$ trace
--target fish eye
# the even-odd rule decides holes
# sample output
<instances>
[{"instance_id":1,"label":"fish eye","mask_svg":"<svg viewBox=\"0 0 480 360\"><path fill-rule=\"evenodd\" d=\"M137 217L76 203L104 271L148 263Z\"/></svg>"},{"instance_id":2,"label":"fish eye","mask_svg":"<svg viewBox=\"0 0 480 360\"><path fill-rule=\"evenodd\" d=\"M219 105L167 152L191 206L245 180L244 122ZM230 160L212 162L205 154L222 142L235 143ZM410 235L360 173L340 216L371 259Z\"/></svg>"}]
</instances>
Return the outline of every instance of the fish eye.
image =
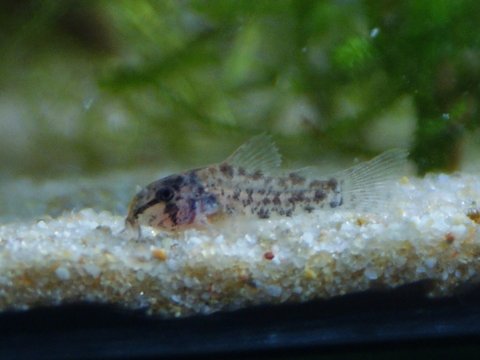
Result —
<instances>
[{"instance_id":1,"label":"fish eye","mask_svg":"<svg viewBox=\"0 0 480 360\"><path fill-rule=\"evenodd\" d=\"M160 201L164 201L166 202L172 199L174 195L174 190L170 187L163 187L156 192L156 199Z\"/></svg>"}]
</instances>

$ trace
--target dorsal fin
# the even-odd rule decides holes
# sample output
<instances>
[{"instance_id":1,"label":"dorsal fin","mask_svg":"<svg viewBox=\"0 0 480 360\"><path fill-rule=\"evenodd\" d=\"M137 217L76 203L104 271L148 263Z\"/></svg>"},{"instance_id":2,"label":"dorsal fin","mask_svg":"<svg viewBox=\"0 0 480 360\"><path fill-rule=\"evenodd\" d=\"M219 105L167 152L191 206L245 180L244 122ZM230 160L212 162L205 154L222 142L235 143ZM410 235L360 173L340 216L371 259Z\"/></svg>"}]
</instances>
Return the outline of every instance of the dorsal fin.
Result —
<instances>
[{"instance_id":1,"label":"dorsal fin","mask_svg":"<svg viewBox=\"0 0 480 360\"><path fill-rule=\"evenodd\" d=\"M265 173L271 172L278 169L281 164L281 157L270 136L266 134L261 134L254 137L239 147L232 155L227 158L224 162L237 167L242 167L246 170L254 171L255 170L260 170Z\"/></svg>"}]
</instances>

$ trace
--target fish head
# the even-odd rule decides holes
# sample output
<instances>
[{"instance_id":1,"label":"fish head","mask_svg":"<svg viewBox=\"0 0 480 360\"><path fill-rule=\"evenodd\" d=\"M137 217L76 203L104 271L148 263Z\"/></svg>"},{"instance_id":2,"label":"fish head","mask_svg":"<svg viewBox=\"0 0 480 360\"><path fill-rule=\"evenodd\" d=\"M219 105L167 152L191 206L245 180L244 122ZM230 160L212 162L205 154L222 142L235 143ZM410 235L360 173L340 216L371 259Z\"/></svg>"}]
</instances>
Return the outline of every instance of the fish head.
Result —
<instances>
[{"instance_id":1,"label":"fish head","mask_svg":"<svg viewBox=\"0 0 480 360\"><path fill-rule=\"evenodd\" d=\"M130 204L128 214L125 222L127 226L139 229L139 223L145 223L151 226L168 231L176 231L191 227L203 221L207 215L211 215L218 209L218 205L215 196L207 193L204 187L197 177L194 171L182 174L169 176L151 183L134 196Z\"/></svg>"}]
</instances>

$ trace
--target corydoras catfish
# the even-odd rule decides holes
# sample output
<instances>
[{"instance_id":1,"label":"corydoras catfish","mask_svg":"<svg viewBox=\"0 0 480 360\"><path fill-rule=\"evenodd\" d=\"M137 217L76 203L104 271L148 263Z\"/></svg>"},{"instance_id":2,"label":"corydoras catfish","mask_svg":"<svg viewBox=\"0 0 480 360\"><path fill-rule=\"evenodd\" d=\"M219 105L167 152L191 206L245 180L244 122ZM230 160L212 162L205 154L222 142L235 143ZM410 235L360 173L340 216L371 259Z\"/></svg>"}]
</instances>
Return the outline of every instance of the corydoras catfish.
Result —
<instances>
[{"instance_id":1,"label":"corydoras catfish","mask_svg":"<svg viewBox=\"0 0 480 360\"><path fill-rule=\"evenodd\" d=\"M399 171L405 163L408 153L401 149L389 150L370 160L328 176L319 175L320 170L314 167L308 167L293 171L280 171L281 158L277 149L268 135L259 135L244 144L225 160L219 163L173 175L152 182L135 195L129 207L129 211L125 221L126 227L140 230L141 223L172 232L182 231L191 228L203 228L218 220L241 215L252 216L261 219L267 219L273 216L282 216L289 217L301 212L310 212L320 209L335 211L341 209L354 209L360 211L370 211L381 206L387 202L392 180L399 176Z\"/></svg>"}]
</instances>

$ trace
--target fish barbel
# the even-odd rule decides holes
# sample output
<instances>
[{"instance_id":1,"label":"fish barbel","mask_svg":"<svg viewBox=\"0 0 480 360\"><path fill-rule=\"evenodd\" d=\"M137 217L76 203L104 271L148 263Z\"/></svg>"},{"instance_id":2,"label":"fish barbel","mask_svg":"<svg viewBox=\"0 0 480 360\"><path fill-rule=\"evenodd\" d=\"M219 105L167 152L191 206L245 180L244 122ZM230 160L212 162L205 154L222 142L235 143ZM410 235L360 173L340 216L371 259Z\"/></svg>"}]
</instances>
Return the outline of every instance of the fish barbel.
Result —
<instances>
[{"instance_id":1,"label":"fish barbel","mask_svg":"<svg viewBox=\"0 0 480 360\"><path fill-rule=\"evenodd\" d=\"M145 223L153 227L174 232L192 228L201 228L219 219L243 214L265 219L275 215L284 216L291 216L299 212L311 212L317 209L336 209L340 208L364 210L370 211L388 201L389 184L406 162L407 151L400 149L389 150L369 161L358 164L348 169L324 178L318 176L318 169L311 167L289 172L280 172L281 156L268 135L258 135L241 146L223 162L173 175L152 182L135 195L129 207L129 211L125 221L126 227L137 229L140 233L140 223Z\"/></svg>"}]
</instances>

